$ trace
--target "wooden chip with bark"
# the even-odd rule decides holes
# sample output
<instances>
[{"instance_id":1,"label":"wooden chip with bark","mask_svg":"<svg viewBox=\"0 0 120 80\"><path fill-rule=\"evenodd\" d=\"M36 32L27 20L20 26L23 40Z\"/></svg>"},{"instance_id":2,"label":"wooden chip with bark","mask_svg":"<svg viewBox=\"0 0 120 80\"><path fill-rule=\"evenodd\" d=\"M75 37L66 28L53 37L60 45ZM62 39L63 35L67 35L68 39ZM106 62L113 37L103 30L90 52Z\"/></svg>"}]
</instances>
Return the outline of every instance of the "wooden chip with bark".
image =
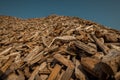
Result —
<instances>
[{"instance_id":1,"label":"wooden chip with bark","mask_svg":"<svg viewBox=\"0 0 120 80\"><path fill-rule=\"evenodd\" d=\"M27 61L29 63L32 59L33 57L39 53L40 49L40 48L41 47L37 46L25 57L24 61Z\"/></svg>"},{"instance_id":2,"label":"wooden chip with bark","mask_svg":"<svg viewBox=\"0 0 120 80\"><path fill-rule=\"evenodd\" d=\"M45 62L43 63L39 66L37 66L33 72L28 80L34 80L35 76L39 73L38 72L46 67L46 63Z\"/></svg>"},{"instance_id":3,"label":"wooden chip with bark","mask_svg":"<svg viewBox=\"0 0 120 80\"><path fill-rule=\"evenodd\" d=\"M93 55L97 52L96 49L93 48L84 43L80 41L74 41L75 46L76 46L81 49L88 53L88 54Z\"/></svg>"},{"instance_id":4,"label":"wooden chip with bark","mask_svg":"<svg viewBox=\"0 0 120 80\"><path fill-rule=\"evenodd\" d=\"M71 77L73 73L74 69L73 67L72 69L68 67L65 72L61 78L61 80L70 80Z\"/></svg>"},{"instance_id":5,"label":"wooden chip with bark","mask_svg":"<svg viewBox=\"0 0 120 80\"><path fill-rule=\"evenodd\" d=\"M63 58L65 57L60 54L55 54L53 57L60 62L66 66L72 69L74 69L75 66L74 65L71 61L65 58Z\"/></svg>"},{"instance_id":6,"label":"wooden chip with bark","mask_svg":"<svg viewBox=\"0 0 120 80\"><path fill-rule=\"evenodd\" d=\"M13 47L10 47L4 50L5 51L0 52L0 55L5 55L9 53L12 48Z\"/></svg>"},{"instance_id":7,"label":"wooden chip with bark","mask_svg":"<svg viewBox=\"0 0 120 80\"><path fill-rule=\"evenodd\" d=\"M86 76L82 70L80 70L79 66L81 66L80 62L77 60L76 59L76 64L75 71L75 75L78 79L82 80L86 80Z\"/></svg>"},{"instance_id":8,"label":"wooden chip with bark","mask_svg":"<svg viewBox=\"0 0 120 80\"><path fill-rule=\"evenodd\" d=\"M1 69L1 70L3 73L9 68L12 63L14 59L13 57L10 57L6 63Z\"/></svg>"},{"instance_id":9,"label":"wooden chip with bark","mask_svg":"<svg viewBox=\"0 0 120 80\"><path fill-rule=\"evenodd\" d=\"M94 34L91 34L92 37L96 43L101 49L102 51L103 49L104 54L107 55L109 50L109 48L103 43L98 39L96 37Z\"/></svg>"},{"instance_id":10,"label":"wooden chip with bark","mask_svg":"<svg viewBox=\"0 0 120 80\"><path fill-rule=\"evenodd\" d=\"M60 65L56 64L54 68L49 76L48 80L55 80L58 74L60 73L61 67Z\"/></svg>"}]
</instances>

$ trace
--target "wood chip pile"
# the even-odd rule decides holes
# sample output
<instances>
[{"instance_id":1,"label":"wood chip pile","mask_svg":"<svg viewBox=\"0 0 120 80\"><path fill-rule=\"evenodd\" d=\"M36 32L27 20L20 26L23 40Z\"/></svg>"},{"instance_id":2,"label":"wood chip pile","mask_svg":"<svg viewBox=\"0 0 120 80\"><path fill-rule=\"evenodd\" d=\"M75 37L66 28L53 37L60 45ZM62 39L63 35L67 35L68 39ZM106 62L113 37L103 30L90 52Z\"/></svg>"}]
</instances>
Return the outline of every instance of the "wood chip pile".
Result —
<instances>
[{"instance_id":1,"label":"wood chip pile","mask_svg":"<svg viewBox=\"0 0 120 80\"><path fill-rule=\"evenodd\" d=\"M108 28L102 25L89 21L75 17L53 15L46 17L42 18L24 19L20 19L15 17L5 16L0 16L0 80L120 80L120 31Z\"/></svg>"}]
</instances>

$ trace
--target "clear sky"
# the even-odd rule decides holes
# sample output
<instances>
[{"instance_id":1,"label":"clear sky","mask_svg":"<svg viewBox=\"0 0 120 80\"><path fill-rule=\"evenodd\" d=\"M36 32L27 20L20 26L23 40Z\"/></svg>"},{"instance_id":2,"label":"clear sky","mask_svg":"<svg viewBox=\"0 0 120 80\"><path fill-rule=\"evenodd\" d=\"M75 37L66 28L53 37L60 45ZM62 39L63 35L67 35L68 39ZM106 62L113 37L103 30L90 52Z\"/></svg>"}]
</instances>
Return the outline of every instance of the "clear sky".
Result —
<instances>
[{"instance_id":1,"label":"clear sky","mask_svg":"<svg viewBox=\"0 0 120 80\"><path fill-rule=\"evenodd\" d=\"M0 0L0 15L5 15L18 17L23 18L33 18L37 17L37 18L41 17L45 17L52 14L55 14L69 16L75 16L89 20L102 24L106 26L113 27L111 28L119 29L120 31L120 0Z\"/></svg>"}]
</instances>

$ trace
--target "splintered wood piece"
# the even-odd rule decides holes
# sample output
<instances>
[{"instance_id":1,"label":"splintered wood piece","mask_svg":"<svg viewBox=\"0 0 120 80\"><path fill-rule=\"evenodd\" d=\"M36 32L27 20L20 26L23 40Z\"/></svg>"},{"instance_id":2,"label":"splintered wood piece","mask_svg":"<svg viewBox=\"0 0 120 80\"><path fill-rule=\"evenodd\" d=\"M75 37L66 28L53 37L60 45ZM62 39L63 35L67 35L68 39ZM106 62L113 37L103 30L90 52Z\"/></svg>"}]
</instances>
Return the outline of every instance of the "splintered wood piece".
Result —
<instances>
[{"instance_id":1,"label":"splintered wood piece","mask_svg":"<svg viewBox=\"0 0 120 80\"><path fill-rule=\"evenodd\" d=\"M45 69L38 72L41 74L45 74L46 75L51 73L51 71L47 69L46 71Z\"/></svg>"},{"instance_id":2,"label":"splintered wood piece","mask_svg":"<svg viewBox=\"0 0 120 80\"><path fill-rule=\"evenodd\" d=\"M75 67L73 63L69 60L65 58L63 58L65 57L60 54L55 54L53 57L60 62L66 66L73 69Z\"/></svg>"},{"instance_id":3,"label":"splintered wood piece","mask_svg":"<svg viewBox=\"0 0 120 80\"><path fill-rule=\"evenodd\" d=\"M48 80L55 80L61 69L61 66L57 64L56 64L49 77Z\"/></svg>"},{"instance_id":4,"label":"splintered wood piece","mask_svg":"<svg viewBox=\"0 0 120 80\"><path fill-rule=\"evenodd\" d=\"M93 43L88 43L87 45L97 50L97 45Z\"/></svg>"},{"instance_id":5,"label":"splintered wood piece","mask_svg":"<svg viewBox=\"0 0 120 80\"><path fill-rule=\"evenodd\" d=\"M105 45L110 46L108 45L113 45L120 46L120 45L119 41L118 43L114 43L110 42L112 43L105 43Z\"/></svg>"},{"instance_id":6,"label":"splintered wood piece","mask_svg":"<svg viewBox=\"0 0 120 80\"><path fill-rule=\"evenodd\" d=\"M37 66L33 72L28 80L34 80L35 76L38 74L39 70L39 66Z\"/></svg>"},{"instance_id":7,"label":"splintered wood piece","mask_svg":"<svg viewBox=\"0 0 120 80\"><path fill-rule=\"evenodd\" d=\"M75 74L76 78L80 79L81 80L86 80L86 76L79 68L80 64L81 65L79 61L77 59L76 61Z\"/></svg>"},{"instance_id":8,"label":"splintered wood piece","mask_svg":"<svg viewBox=\"0 0 120 80\"><path fill-rule=\"evenodd\" d=\"M56 80L61 80L61 79L65 72L66 71L62 70L60 75L58 79Z\"/></svg>"},{"instance_id":9,"label":"splintered wood piece","mask_svg":"<svg viewBox=\"0 0 120 80\"><path fill-rule=\"evenodd\" d=\"M113 33L108 33L104 35L106 41L109 42L117 42L118 41L118 37L117 34Z\"/></svg>"},{"instance_id":10,"label":"splintered wood piece","mask_svg":"<svg viewBox=\"0 0 120 80\"><path fill-rule=\"evenodd\" d=\"M0 52L0 55L5 55L9 53L12 48L13 47L10 47L4 50L5 51Z\"/></svg>"},{"instance_id":11,"label":"splintered wood piece","mask_svg":"<svg viewBox=\"0 0 120 80\"><path fill-rule=\"evenodd\" d=\"M54 45L49 48L45 48L44 51L50 53L48 52L53 52L58 50L59 47L55 45ZM46 54L48 53L43 53Z\"/></svg>"},{"instance_id":12,"label":"splintered wood piece","mask_svg":"<svg viewBox=\"0 0 120 80\"><path fill-rule=\"evenodd\" d=\"M13 64L15 64L14 68L15 66L15 69L22 68L20 67L24 65L24 61L22 60L16 63Z\"/></svg>"},{"instance_id":13,"label":"splintered wood piece","mask_svg":"<svg viewBox=\"0 0 120 80\"><path fill-rule=\"evenodd\" d=\"M111 46L112 48L117 50L120 51L120 47L115 45L110 44L112 45Z\"/></svg>"},{"instance_id":14,"label":"splintered wood piece","mask_svg":"<svg viewBox=\"0 0 120 80\"><path fill-rule=\"evenodd\" d=\"M3 73L9 68L12 63L14 59L13 57L10 57L3 67L2 66L1 70Z\"/></svg>"},{"instance_id":15,"label":"splintered wood piece","mask_svg":"<svg viewBox=\"0 0 120 80\"><path fill-rule=\"evenodd\" d=\"M47 60L48 57L49 59L50 55L47 55L43 57L38 63L40 64Z\"/></svg>"},{"instance_id":16,"label":"splintered wood piece","mask_svg":"<svg viewBox=\"0 0 120 80\"><path fill-rule=\"evenodd\" d=\"M44 56L43 55L44 51L41 52L35 56L34 55L33 59L29 62L31 65L37 62L43 58Z\"/></svg>"},{"instance_id":17,"label":"splintered wood piece","mask_svg":"<svg viewBox=\"0 0 120 80\"><path fill-rule=\"evenodd\" d=\"M55 80L59 80L61 76L62 75L58 74ZM60 72L61 74L61 71Z\"/></svg>"},{"instance_id":18,"label":"splintered wood piece","mask_svg":"<svg viewBox=\"0 0 120 80\"><path fill-rule=\"evenodd\" d=\"M79 48L83 50L91 55L93 55L97 52L96 49L93 48L84 43L80 41L74 41L73 43Z\"/></svg>"},{"instance_id":19,"label":"splintered wood piece","mask_svg":"<svg viewBox=\"0 0 120 80\"><path fill-rule=\"evenodd\" d=\"M29 63L32 59L33 57L39 53L40 49L40 48L41 47L37 46L25 57L24 61L28 62Z\"/></svg>"},{"instance_id":20,"label":"splintered wood piece","mask_svg":"<svg viewBox=\"0 0 120 80\"><path fill-rule=\"evenodd\" d=\"M91 34L92 37L96 43L101 49L104 53L106 56L108 54L109 48L105 45L103 44L105 43L103 43L98 39L97 38L94 34Z\"/></svg>"},{"instance_id":21,"label":"splintered wood piece","mask_svg":"<svg viewBox=\"0 0 120 80\"><path fill-rule=\"evenodd\" d=\"M39 70L39 71L43 70L45 68L47 64L48 63L44 62L40 65Z\"/></svg>"},{"instance_id":22,"label":"splintered wood piece","mask_svg":"<svg viewBox=\"0 0 120 80\"><path fill-rule=\"evenodd\" d=\"M40 31L36 31L38 32L35 32L35 34L31 36L28 40L33 39L31 38L35 38L36 39L39 35Z\"/></svg>"},{"instance_id":23,"label":"splintered wood piece","mask_svg":"<svg viewBox=\"0 0 120 80\"><path fill-rule=\"evenodd\" d=\"M34 80L35 76L39 73L38 72L46 67L46 62L42 63L39 67L38 65L33 72L28 80Z\"/></svg>"},{"instance_id":24,"label":"splintered wood piece","mask_svg":"<svg viewBox=\"0 0 120 80\"><path fill-rule=\"evenodd\" d=\"M3 59L9 59L9 57L16 56L16 57L21 54L18 53L20 52L13 52L15 53L10 53L10 54L3 56L5 55L1 55L0 57L1 61ZM19 61L17 60L19 59L15 58L16 59L15 62Z\"/></svg>"},{"instance_id":25,"label":"splintered wood piece","mask_svg":"<svg viewBox=\"0 0 120 80\"><path fill-rule=\"evenodd\" d=\"M73 73L74 69L73 67L72 69L68 67L65 72L61 78L61 80L70 80L71 77Z\"/></svg>"}]
</instances>

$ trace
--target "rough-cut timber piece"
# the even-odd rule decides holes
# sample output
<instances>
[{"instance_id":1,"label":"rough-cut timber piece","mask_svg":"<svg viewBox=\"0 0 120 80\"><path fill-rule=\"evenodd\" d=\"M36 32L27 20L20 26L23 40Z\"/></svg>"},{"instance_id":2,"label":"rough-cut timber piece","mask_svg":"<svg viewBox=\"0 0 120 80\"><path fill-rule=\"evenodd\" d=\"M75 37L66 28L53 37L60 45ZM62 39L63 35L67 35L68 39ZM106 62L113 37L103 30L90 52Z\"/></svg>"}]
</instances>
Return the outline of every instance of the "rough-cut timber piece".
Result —
<instances>
[{"instance_id":1,"label":"rough-cut timber piece","mask_svg":"<svg viewBox=\"0 0 120 80\"><path fill-rule=\"evenodd\" d=\"M13 64L9 67L11 68L12 67L11 71L12 70L20 69L24 64L24 62L25 61L21 60L20 61L16 63L11 63Z\"/></svg>"},{"instance_id":2,"label":"rough-cut timber piece","mask_svg":"<svg viewBox=\"0 0 120 80\"><path fill-rule=\"evenodd\" d=\"M38 46L36 46L27 56L24 60L25 61L29 63L30 63L30 62L34 56L38 54L40 50L40 47Z\"/></svg>"},{"instance_id":3,"label":"rough-cut timber piece","mask_svg":"<svg viewBox=\"0 0 120 80\"><path fill-rule=\"evenodd\" d=\"M107 42L117 42L118 40L118 36L114 33L108 33L104 35L106 43Z\"/></svg>"},{"instance_id":4,"label":"rough-cut timber piece","mask_svg":"<svg viewBox=\"0 0 120 80\"><path fill-rule=\"evenodd\" d=\"M104 54L107 55L109 50L109 49L105 44L104 46L104 42L103 44L99 39L98 40L94 34L91 34L92 37L96 43L101 49L102 51L103 49Z\"/></svg>"},{"instance_id":5,"label":"rough-cut timber piece","mask_svg":"<svg viewBox=\"0 0 120 80\"><path fill-rule=\"evenodd\" d=\"M10 57L4 66L0 69L3 73L6 72L6 71L12 63L14 59L13 57Z\"/></svg>"},{"instance_id":6,"label":"rough-cut timber piece","mask_svg":"<svg viewBox=\"0 0 120 80\"><path fill-rule=\"evenodd\" d=\"M117 43L108 42L110 43L106 43L104 44L108 46L113 45L120 46L120 43L115 42Z\"/></svg>"},{"instance_id":7,"label":"rough-cut timber piece","mask_svg":"<svg viewBox=\"0 0 120 80\"><path fill-rule=\"evenodd\" d=\"M73 73L74 69L73 67L72 69L68 67L61 78L61 80L70 80L71 77Z\"/></svg>"},{"instance_id":8,"label":"rough-cut timber piece","mask_svg":"<svg viewBox=\"0 0 120 80\"><path fill-rule=\"evenodd\" d=\"M88 47L89 46L97 50L97 45L93 43L88 43Z\"/></svg>"},{"instance_id":9,"label":"rough-cut timber piece","mask_svg":"<svg viewBox=\"0 0 120 80\"><path fill-rule=\"evenodd\" d=\"M75 66L74 65L71 61L65 58L63 58L65 57L60 54L55 54L53 57L60 62L68 67L72 69L74 69Z\"/></svg>"},{"instance_id":10,"label":"rough-cut timber piece","mask_svg":"<svg viewBox=\"0 0 120 80\"><path fill-rule=\"evenodd\" d=\"M35 76L39 73L38 72L46 67L46 63L45 62L43 63L39 66L37 66L33 72L28 80L34 80Z\"/></svg>"},{"instance_id":11,"label":"rough-cut timber piece","mask_svg":"<svg viewBox=\"0 0 120 80\"><path fill-rule=\"evenodd\" d=\"M28 80L34 80L35 76L38 74L39 70L39 66L37 66L33 72Z\"/></svg>"},{"instance_id":12,"label":"rough-cut timber piece","mask_svg":"<svg viewBox=\"0 0 120 80\"><path fill-rule=\"evenodd\" d=\"M33 57L33 59L28 63L32 65L33 64L37 62L43 58L44 57L43 54L44 52L43 51L39 53Z\"/></svg>"},{"instance_id":13,"label":"rough-cut timber piece","mask_svg":"<svg viewBox=\"0 0 120 80\"><path fill-rule=\"evenodd\" d=\"M56 79L58 74L60 73L61 67L60 65L56 64L49 77L48 80L55 80Z\"/></svg>"},{"instance_id":14,"label":"rough-cut timber piece","mask_svg":"<svg viewBox=\"0 0 120 80\"><path fill-rule=\"evenodd\" d=\"M75 70L75 75L78 79L83 80L87 80L86 75L81 71L82 70L78 67L82 65L80 63L77 59L76 61L76 65Z\"/></svg>"},{"instance_id":15,"label":"rough-cut timber piece","mask_svg":"<svg viewBox=\"0 0 120 80\"><path fill-rule=\"evenodd\" d=\"M66 71L62 70L60 75L58 79L58 80L62 80L61 79L65 72Z\"/></svg>"},{"instance_id":16,"label":"rough-cut timber piece","mask_svg":"<svg viewBox=\"0 0 120 80\"><path fill-rule=\"evenodd\" d=\"M9 53L12 48L13 47L10 47L4 50L5 51L0 52L0 56L3 55L5 55Z\"/></svg>"},{"instance_id":17,"label":"rough-cut timber piece","mask_svg":"<svg viewBox=\"0 0 120 80\"><path fill-rule=\"evenodd\" d=\"M81 49L83 50L91 55L93 55L97 52L96 49L93 48L84 43L80 41L74 41L75 46L76 46Z\"/></svg>"},{"instance_id":18,"label":"rough-cut timber piece","mask_svg":"<svg viewBox=\"0 0 120 80\"><path fill-rule=\"evenodd\" d=\"M47 69L48 70L43 70L39 71L40 74L44 74L47 75L51 73L51 71Z\"/></svg>"},{"instance_id":19,"label":"rough-cut timber piece","mask_svg":"<svg viewBox=\"0 0 120 80\"><path fill-rule=\"evenodd\" d=\"M113 44L109 45L114 49L118 50L119 52L120 50L120 46L112 45Z\"/></svg>"}]
</instances>

